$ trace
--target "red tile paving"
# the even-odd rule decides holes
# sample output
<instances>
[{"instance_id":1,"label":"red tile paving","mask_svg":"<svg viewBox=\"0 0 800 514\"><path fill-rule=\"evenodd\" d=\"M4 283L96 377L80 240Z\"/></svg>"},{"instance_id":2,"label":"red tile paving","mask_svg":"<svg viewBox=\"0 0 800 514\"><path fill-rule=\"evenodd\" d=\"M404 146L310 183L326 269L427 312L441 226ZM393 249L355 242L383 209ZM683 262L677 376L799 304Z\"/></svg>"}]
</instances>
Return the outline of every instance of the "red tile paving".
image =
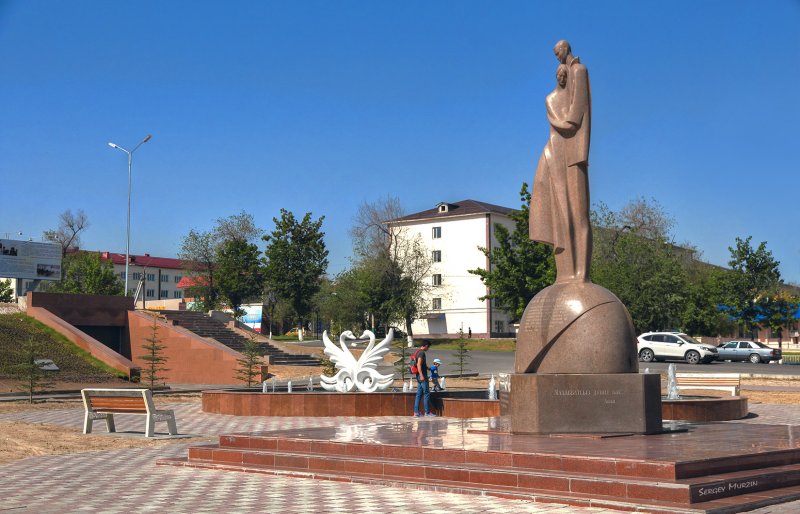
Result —
<instances>
[{"instance_id":1,"label":"red tile paving","mask_svg":"<svg viewBox=\"0 0 800 514\"><path fill-rule=\"evenodd\" d=\"M655 436L630 435L623 437L560 437L506 434L507 418L457 419L448 418L424 419L407 418L401 422L362 422L288 430L261 431L219 438L222 446L246 455L248 445L242 443L241 437L255 441L276 440L275 465L241 466L240 471L304 471L314 478L387 481L424 488L436 483L453 491L475 491L484 494L517 494L535 501L543 492L566 503L602 501L625 508L651 507L676 512L696 507L703 511L724 512L734 508L734 504L714 502L729 496L753 495L757 491L778 490L739 504L735 508L750 508L785 494L779 489L800 485L800 442L795 443L793 427L743 424L685 424L674 430ZM223 466L231 462L231 455L212 453L212 461ZM194 458L187 462L168 460L166 464L193 465ZM209 464L198 456L200 465ZM753 443L760 436L763 442Z\"/></svg>"},{"instance_id":2,"label":"red tile paving","mask_svg":"<svg viewBox=\"0 0 800 514\"><path fill-rule=\"evenodd\" d=\"M186 456L188 444L177 442L166 446L51 456L33 457L0 467L0 481L3 485L2 508L15 512L61 512L78 509L111 513L159 510L177 512L357 512L542 513L594 513L631 510L629 505L589 496L566 501L556 495L537 493L534 504L527 496L501 491L492 497L479 496L475 490L427 483L426 489L388 487L385 480L376 482L365 479L308 480L305 473L265 474L218 471L212 464L206 469L154 465L158 458ZM414 419L409 417L363 418L244 418L203 413L196 404L164 405L176 411L179 430L183 433L214 435L256 431L303 430L324 427L337 428L346 438L356 434L365 439L374 439L377 431L368 427L370 423L401 424ZM780 429L791 439L797 436L800 406L756 404L750 408L759 416L731 424L742 439L764 430L765 436L750 440L758 451L766 450L771 444L761 444L773 435L767 424L784 424ZM55 424L80 429L83 411L77 404L75 408L55 411L36 411L0 415L0 419ZM795 514L800 512L800 501L771 506L768 493L755 493L715 501L735 509L743 502L760 502L759 514ZM619 476L663 473L664 467L648 468L636 463L636 472L628 473L632 460L618 459L616 468ZM530 475L529 488L557 491L565 482ZM535 469L559 468L561 460L553 455L529 455ZM122 417L116 422L119 431L141 431L141 421L137 416ZM249 446L263 446L267 455L276 447L274 439L250 439ZM782 488L784 499L800 498L800 486ZM741 461L748 465L769 457L769 452L750 457L747 451ZM382 471L387 477L402 468L385 460ZM674 512L656 501L646 512ZM384 447L384 458L391 459L410 448L392 451ZM435 428L428 427L427 434L436 445ZM197 455L209 457L210 449L200 448ZM402 467L412 478L417 469ZM709 444L720 446L719 441L708 440ZM439 422L428 418L419 423ZM235 465L224 465L228 469L238 469ZM689 473L693 469L688 466L682 471Z\"/></svg>"}]
</instances>

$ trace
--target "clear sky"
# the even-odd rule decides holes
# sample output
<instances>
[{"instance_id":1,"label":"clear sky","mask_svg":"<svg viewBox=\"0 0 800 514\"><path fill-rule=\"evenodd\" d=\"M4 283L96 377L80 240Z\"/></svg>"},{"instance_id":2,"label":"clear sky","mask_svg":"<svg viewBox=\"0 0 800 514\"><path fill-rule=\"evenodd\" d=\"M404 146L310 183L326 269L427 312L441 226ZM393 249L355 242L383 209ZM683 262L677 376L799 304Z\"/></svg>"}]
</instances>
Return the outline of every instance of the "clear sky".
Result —
<instances>
[{"instance_id":1,"label":"clear sky","mask_svg":"<svg viewBox=\"0 0 800 514\"><path fill-rule=\"evenodd\" d=\"M323 215L332 273L345 268L350 251L348 231L358 204L394 194L409 213L468 198L517 208L521 182L531 183L537 160L548 135L543 98L555 86L553 44L565 37L589 70L594 101L590 169L592 199L617 209L638 196L657 199L676 220L675 239L697 245L710 263L725 264L736 235L768 242L786 279L800 283L800 161L797 156L800 113L800 4L797 0L723 1L342 1L224 2L186 1L0 1L0 233L39 239L65 209L85 209L92 225L84 235L84 248L125 252L127 156L107 146L109 140L130 149L148 133L154 137L134 154L131 252L175 257L181 237L192 228L208 230L216 219L246 210L268 231L280 208Z\"/></svg>"}]
</instances>

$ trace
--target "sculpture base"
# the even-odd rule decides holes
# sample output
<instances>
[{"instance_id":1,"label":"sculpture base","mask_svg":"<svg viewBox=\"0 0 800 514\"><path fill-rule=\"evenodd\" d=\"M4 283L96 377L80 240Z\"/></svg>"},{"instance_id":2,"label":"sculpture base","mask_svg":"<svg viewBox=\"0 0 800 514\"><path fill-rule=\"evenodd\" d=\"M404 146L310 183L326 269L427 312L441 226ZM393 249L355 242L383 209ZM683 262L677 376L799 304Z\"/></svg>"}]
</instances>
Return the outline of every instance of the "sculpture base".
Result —
<instances>
[{"instance_id":1,"label":"sculpture base","mask_svg":"<svg viewBox=\"0 0 800 514\"><path fill-rule=\"evenodd\" d=\"M553 434L558 433L626 433L649 434L662 432L662 419L660 385L660 374L623 374L549 374L545 375L529 374L515 374L511 376L511 390L509 396L508 412L511 417L511 433Z\"/></svg>"},{"instance_id":2,"label":"sculpture base","mask_svg":"<svg viewBox=\"0 0 800 514\"><path fill-rule=\"evenodd\" d=\"M553 374L564 373L593 374L638 373L638 363L636 333L626 308L612 292L591 282L565 282L554 284L539 292L529 303L520 321L515 360L515 373Z\"/></svg>"}]
</instances>

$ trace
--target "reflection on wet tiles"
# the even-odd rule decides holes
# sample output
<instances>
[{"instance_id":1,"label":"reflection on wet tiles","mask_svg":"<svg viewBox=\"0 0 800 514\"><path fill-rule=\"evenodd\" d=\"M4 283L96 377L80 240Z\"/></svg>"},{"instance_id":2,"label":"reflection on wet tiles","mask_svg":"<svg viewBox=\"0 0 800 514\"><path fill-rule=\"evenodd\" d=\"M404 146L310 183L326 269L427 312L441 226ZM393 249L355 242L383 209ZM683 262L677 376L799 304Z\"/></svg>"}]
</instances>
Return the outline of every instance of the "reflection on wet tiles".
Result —
<instances>
[{"instance_id":1,"label":"reflection on wet tiles","mask_svg":"<svg viewBox=\"0 0 800 514\"><path fill-rule=\"evenodd\" d=\"M687 430L682 432L646 436L636 435L609 438L569 437L552 437L544 435L509 435L507 417L463 419L445 418L410 420L403 422L344 422L336 426L309 427L299 431L293 430L263 431L262 436L301 439L327 440L345 443L359 443L486 452L491 451L553 455L578 455L587 457L679 462L688 462L729 457L733 454L745 455L762 454L783 450L800 448L800 431L799 427L745 423L670 423L670 427Z\"/></svg>"}]
</instances>

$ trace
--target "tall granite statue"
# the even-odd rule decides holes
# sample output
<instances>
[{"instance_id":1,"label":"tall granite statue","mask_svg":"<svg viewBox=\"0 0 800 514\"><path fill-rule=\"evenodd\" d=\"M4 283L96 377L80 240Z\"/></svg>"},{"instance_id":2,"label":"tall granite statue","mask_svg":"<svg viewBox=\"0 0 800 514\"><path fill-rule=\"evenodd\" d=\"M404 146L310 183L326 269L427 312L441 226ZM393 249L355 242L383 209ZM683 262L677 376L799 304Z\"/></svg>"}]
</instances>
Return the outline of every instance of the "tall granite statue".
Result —
<instances>
[{"instance_id":1,"label":"tall granite statue","mask_svg":"<svg viewBox=\"0 0 800 514\"><path fill-rule=\"evenodd\" d=\"M624 431L651 432L661 427L659 386L655 377L639 379L635 330L626 308L612 292L590 282L592 238L589 214L590 202L588 172L591 125L591 92L587 68L573 55L569 42L562 40L555 45L554 52L558 61L555 89L546 97L545 105L550 126L549 136L537 165L530 210L530 238L553 246L557 272L556 282L543 290L530 301L520 321L511 396L512 430L538 432ZM613 408L602 411L612 414L599 414L586 399L576 402L576 398L601 396L612 391L614 397L602 398L604 406L615 405L625 395L634 394L643 410L630 410L635 419L616 416ZM572 409L558 406L568 399L577 406ZM547 417L546 410L561 409L555 417ZM591 423L582 418L594 412ZM645 422L646 428L637 425L638 421Z\"/></svg>"},{"instance_id":2,"label":"tall granite statue","mask_svg":"<svg viewBox=\"0 0 800 514\"><path fill-rule=\"evenodd\" d=\"M540 158L536 171L530 213L530 239L553 245L556 259L559 283L569 280L588 280L591 257L591 227L589 221L589 196L588 163L591 126L591 95L587 68L572 54L568 41L559 41L553 49L560 62L556 72L557 86L546 98L547 115L550 126L550 136Z\"/></svg>"}]
</instances>

